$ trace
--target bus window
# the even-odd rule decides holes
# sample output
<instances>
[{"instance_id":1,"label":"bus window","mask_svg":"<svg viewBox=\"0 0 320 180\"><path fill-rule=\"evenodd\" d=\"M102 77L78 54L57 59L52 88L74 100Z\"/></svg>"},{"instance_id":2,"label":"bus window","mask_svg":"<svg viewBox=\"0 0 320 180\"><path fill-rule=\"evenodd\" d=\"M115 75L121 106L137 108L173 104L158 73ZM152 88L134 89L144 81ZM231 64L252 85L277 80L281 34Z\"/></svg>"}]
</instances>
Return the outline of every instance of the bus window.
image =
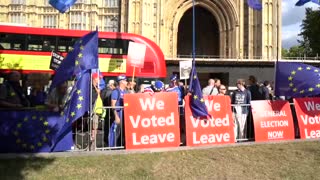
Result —
<instances>
[{"instance_id":1,"label":"bus window","mask_svg":"<svg viewBox=\"0 0 320 180\"><path fill-rule=\"evenodd\" d=\"M25 50L26 36L24 35L19 34L15 34L7 33L8 34L1 33L0 36L0 42L4 49L19 50Z\"/></svg>"},{"instance_id":2,"label":"bus window","mask_svg":"<svg viewBox=\"0 0 320 180\"><path fill-rule=\"evenodd\" d=\"M35 51L42 51L42 37L38 35L28 35L28 50Z\"/></svg>"},{"instance_id":3,"label":"bus window","mask_svg":"<svg viewBox=\"0 0 320 180\"><path fill-rule=\"evenodd\" d=\"M52 51L56 49L55 47L56 45L56 38L57 40L56 36L44 36L43 39L42 47L42 51Z\"/></svg>"},{"instance_id":4,"label":"bus window","mask_svg":"<svg viewBox=\"0 0 320 180\"><path fill-rule=\"evenodd\" d=\"M28 35L27 37L28 50L35 51L51 51L55 49L56 39L55 41L56 37L54 36L44 36L46 37L39 35Z\"/></svg>"},{"instance_id":5,"label":"bus window","mask_svg":"<svg viewBox=\"0 0 320 180\"><path fill-rule=\"evenodd\" d=\"M129 42L130 42L129 40L119 39L112 39L100 38L99 41L99 53L102 54L106 54L123 55L127 55L128 51Z\"/></svg>"},{"instance_id":6,"label":"bus window","mask_svg":"<svg viewBox=\"0 0 320 180\"><path fill-rule=\"evenodd\" d=\"M78 38L68 37L58 37L57 42L58 52L68 52L69 50L74 44Z\"/></svg>"}]
</instances>

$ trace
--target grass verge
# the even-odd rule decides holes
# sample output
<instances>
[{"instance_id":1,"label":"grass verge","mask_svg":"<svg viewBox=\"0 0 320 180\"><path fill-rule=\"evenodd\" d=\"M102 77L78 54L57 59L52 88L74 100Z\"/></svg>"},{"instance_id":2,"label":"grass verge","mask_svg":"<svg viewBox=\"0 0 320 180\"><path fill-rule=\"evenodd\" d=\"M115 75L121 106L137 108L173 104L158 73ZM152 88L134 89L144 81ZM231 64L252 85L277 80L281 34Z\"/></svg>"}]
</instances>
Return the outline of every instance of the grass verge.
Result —
<instances>
[{"instance_id":1,"label":"grass verge","mask_svg":"<svg viewBox=\"0 0 320 180\"><path fill-rule=\"evenodd\" d=\"M231 146L207 149L187 150L172 152L167 152L136 154L109 155L62 157L0 159L0 179L69 179L318 179L320 176L320 142L316 141L300 141L296 142L269 144L261 144L246 146Z\"/></svg>"}]
</instances>

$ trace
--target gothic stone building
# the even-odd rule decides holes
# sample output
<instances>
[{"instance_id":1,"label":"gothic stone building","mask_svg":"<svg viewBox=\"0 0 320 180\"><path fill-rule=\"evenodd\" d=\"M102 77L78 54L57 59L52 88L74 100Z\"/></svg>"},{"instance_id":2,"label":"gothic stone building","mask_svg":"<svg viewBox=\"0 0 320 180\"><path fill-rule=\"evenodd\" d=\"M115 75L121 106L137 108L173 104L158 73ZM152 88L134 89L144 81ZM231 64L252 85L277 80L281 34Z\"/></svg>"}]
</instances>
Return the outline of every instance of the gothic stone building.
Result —
<instances>
[{"instance_id":1,"label":"gothic stone building","mask_svg":"<svg viewBox=\"0 0 320 180\"><path fill-rule=\"evenodd\" d=\"M100 31L119 31L140 34L156 42L161 48L166 58L168 67L168 75L177 71L178 60L190 59L192 51L192 0L80 0L65 13L61 14L50 6L47 0L0 0L0 23L16 23L28 26L52 28L57 28L91 30L98 26ZM263 10L259 12L248 7L245 0L195 0L196 44L197 69L204 84L208 78L213 77L221 78L225 84L233 85L237 78L246 78L251 74L258 76L260 80L273 80L273 61L281 56L281 0L262 0Z\"/></svg>"}]
</instances>

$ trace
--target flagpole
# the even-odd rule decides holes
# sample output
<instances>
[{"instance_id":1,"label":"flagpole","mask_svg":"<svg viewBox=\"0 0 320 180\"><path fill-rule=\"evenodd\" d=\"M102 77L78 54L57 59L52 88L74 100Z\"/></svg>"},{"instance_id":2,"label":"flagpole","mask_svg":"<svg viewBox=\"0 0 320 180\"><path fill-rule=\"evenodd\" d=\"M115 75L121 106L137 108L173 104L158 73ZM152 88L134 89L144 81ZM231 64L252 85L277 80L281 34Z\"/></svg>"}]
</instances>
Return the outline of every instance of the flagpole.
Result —
<instances>
[{"instance_id":1,"label":"flagpole","mask_svg":"<svg viewBox=\"0 0 320 180\"><path fill-rule=\"evenodd\" d=\"M275 1L277 2L276 4L278 8L277 7L276 20L277 25L276 28L277 26L276 32L277 30L276 35L277 37L276 42L277 40L276 45L276 60L274 64L274 83L273 92L273 96L276 96L276 82L277 76L276 78L277 72L277 67L279 59L279 18L278 20L279 16L279 8L278 10L279 6L279 0Z\"/></svg>"},{"instance_id":2,"label":"flagpole","mask_svg":"<svg viewBox=\"0 0 320 180\"><path fill-rule=\"evenodd\" d=\"M192 7L193 14L192 15L192 54L193 66L195 66L195 42L196 44L195 39L195 0L193 0L192 3L193 6Z\"/></svg>"}]
</instances>

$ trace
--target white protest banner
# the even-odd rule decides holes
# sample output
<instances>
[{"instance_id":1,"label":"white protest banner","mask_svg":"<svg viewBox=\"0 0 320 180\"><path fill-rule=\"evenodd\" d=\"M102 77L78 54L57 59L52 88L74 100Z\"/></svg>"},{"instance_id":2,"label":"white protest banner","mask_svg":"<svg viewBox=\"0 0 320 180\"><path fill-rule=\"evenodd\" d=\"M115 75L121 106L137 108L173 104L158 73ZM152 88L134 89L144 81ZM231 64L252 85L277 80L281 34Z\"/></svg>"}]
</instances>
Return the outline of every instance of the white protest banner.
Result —
<instances>
[{"instance_id":1,"label":"white protest banner","mask_svg":"<svg viewBox=\"0 0 320 180\"><path fill-rule=\"evenodd\" d=\"M137 43L133 42L129 42L128 55L127 57L128 63L131 66L142 68L143 68L144 64L144 60L146 52L146 45L144 44Z\"/></svg>"},{"instance_id":2,"label":"white protest banner","mask_svg":"<svg viewBox=\"0 0 320 180\"><path fill-rule=\"evenodd\" d=\"M189 61L180 61L179 63L180 75L180 79L189 79L190 74L192 67L192 62L191 60Z\"/></svg>"}]
</instances>

